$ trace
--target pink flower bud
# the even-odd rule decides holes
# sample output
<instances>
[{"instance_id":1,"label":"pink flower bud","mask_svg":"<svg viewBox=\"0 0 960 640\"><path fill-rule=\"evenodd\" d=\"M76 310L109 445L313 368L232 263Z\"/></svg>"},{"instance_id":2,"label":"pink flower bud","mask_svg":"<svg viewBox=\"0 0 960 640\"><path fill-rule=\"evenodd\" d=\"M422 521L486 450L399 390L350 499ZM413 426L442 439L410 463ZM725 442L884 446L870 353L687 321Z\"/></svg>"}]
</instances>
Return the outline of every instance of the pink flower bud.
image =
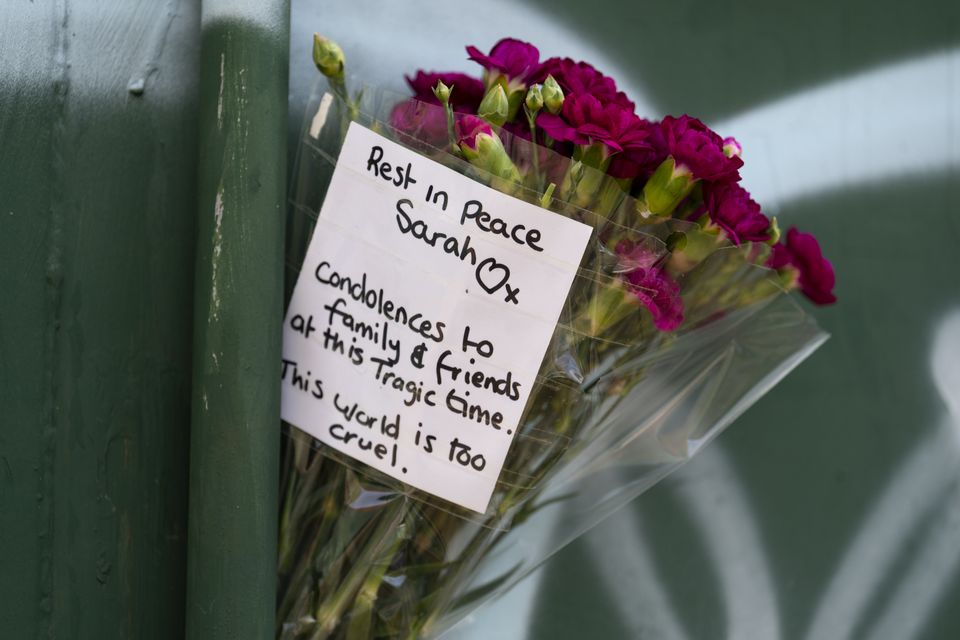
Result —
<instances>
[{"instance_id":1,"label":"pink flower bud","mask_svg":"<svg viewBox=\"0 0 960 640\"><path fill-rule=\"evenodd\" d=\"M742 157L742 147L734 137L728 137L723 139L722 147L724 155L725 155L729 158L735 157L739 158Z\"/></svg>"}]
</instances>

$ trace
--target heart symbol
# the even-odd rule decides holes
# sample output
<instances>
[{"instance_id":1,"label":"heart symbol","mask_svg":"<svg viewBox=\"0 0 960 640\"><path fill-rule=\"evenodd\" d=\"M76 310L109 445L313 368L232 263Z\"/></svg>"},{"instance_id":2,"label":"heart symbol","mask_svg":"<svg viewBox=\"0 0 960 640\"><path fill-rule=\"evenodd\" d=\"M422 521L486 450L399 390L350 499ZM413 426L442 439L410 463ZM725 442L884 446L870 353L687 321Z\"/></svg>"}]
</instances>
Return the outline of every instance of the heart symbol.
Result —
<instances>
[{"instance_id":1,"label":"heart symbol","mask_svg":"<svg viewBox=\"0 0 960 640\"><path fill-rule=\"evenodd\" d=\"M478 283L488 294L492 294L504 285L510 277L510 272L509 268L492 257L487 257L478 264L475 275ZM491 275L498 271L503 273L501 278L492 286L488 286L487 281L492 281L496 276Z\"/></svg>"}]
</instances>

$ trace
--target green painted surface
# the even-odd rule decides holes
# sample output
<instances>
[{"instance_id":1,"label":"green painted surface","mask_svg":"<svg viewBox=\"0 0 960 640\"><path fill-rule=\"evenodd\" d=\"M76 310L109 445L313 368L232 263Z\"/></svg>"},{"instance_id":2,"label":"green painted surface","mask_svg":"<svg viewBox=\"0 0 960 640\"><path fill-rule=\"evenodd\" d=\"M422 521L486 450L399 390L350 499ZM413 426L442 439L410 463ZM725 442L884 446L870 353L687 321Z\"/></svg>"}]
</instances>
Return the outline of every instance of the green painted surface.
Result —
<instances>
[{"instance_id":1,"label":"green painted surface","mask_svg":"<svg viewBox=\"0 0 960 640\"><path fill-rule=\"evenodd\" d=\"M0 10L0 383L0 637L9 638L170 639L183 629L186 539L187 451L189 431L191 316L195 204L196 104L198 10L189 3L142 1L108 3L40 0L5 2ZM127 87L140 79L143 88L134 94Z\"/></svg>"},{"instance_id":2,"label":"green painted surface","mask_svg":"<svg viewBox=\"0 0 960 640\"><path fill-rule=\"evenodd\" d=\"M99 3L62 0L16 3L0 13L0 289L0 636L22 638L180 638L246 638L270 637L273 629L278 421L278 385L285 153L287 9L285 3L203 3L186 1ZM188 470L192 461L191 524L188 534ZM192 541L188 577L187 537Z\"/></svg>"},{"instance_id":3,"label":"green painted surface","mask_svg":"<svg viewBox=\"0 0 960 640\"><path fill-rule=\"evenodd\" d=\"M207 2L203 6L200 106L199 194L196 275L193 404L191 443L189 544L186 637L197 640L267 638L274 633L279 426L279 374L283 287L283 230L286 177L285 127L287 91L288 4L282 1L255 3Z\"/></svg>"}]
</instances>

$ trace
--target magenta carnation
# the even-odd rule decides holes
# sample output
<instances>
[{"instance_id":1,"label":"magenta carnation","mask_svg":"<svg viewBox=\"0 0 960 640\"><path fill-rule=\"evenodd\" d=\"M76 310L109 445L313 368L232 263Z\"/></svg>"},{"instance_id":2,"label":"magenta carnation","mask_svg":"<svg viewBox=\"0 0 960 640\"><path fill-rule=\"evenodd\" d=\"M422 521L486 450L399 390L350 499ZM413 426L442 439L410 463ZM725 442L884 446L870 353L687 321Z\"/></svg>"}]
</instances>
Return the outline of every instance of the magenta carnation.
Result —
<instances>
[{"instance_id":1,"label":"magenta carnation","mask_svg":"<svg viewBox=\"0 0 960 640\"><path fill-rule=\"evenodd\" d=\"M470 115L463 115L457 119L456 123L457 139L458 144L467 146L472 149L476 149L477 145L477 136L482 134L490 136L494 135L493 130L490 124L484 120L476 116Z\"/></svg>"},{"instance_id":2,"label":"magenta carnation","mask_svg":"<svg viewBox=\"0 0 960 640\"><path fill-rule=\"evenodd\" d=\"M593 66L585 62L577 62L569 58L551 58L544 62L536 78L536 82L541 82L551 74L567 95L591 95L604 104L612 103L633 112L636 106L624 93L618 90L614 80L600 72Z\"/></svg>"},{"instance_id":3,"label":"magenta carnation","mask_svg":"<svg viewBox=\"0 0 960 640\"><path fill-rule=\"evenodd\" d=\"M723 229L734 243L738 245L747 241L762 242L768 240L770 223L768 219L761 211L760 205L750 197L749 193L736 183L707 183L704 189L704 199L712 222Z\"/></svg>"},{"instance_id":4,"label":"magenta carnation","mask_svg":"<svg viewBox=\"0 0 960 640\"><path fill-rule=\"evenodd\" d=\"M798 278L797 282L802 292L813 302L819 305L827 305L836 302L836 297L833 293L835 282L835 274L831 263L823 257L818 241L812 234L804 233L793 227L787 232L785 244L775 244L767 264L771 268L779 270L795 268Z\"/></svg>"},{"instance_id":5,"label":"magenta carnation","mask_svg":"<svg viewBox=\"0 0 960 640\"><path fill-rule=\"evenodd\" d=\"M622 272L628 272L638 268L647 269L652 268L663 256L663 251L658 251L641 241L632 240L628 238L622 238L615 243L613 251L617 258L617 271Z\"/></svg>"},{"instance_id":6,"label":"magenta carnation","mask_svg":"<svg viewBox=\"0 0 960 640\"><path fill-rule=\"evenodd\" d=\"M668 116L660 123L667 151L679 165L687 166L697 179L719 182L731 182L740 181L739 168L744 164L738 156L728 157L723 152L723 139L697 119L684 115L677 118Z\"/></svg>"},{"instance_id":7,"label":"magenta carnation","mask_svg":"<svg viewBox=\"0 0 960 640\"><path fill-rule=\"evenodd\" d=\"M436 148L441 148L447 145L448 137L446 116L443 108L435 104L430 104L415 98L411 98L396 105L392 110L390 116L390 124L397 131Z\"/></svg>"},{"instance_id":8,"label":"magenta carnation","mask_svg":"<svg viewBox=\"0 0 960 640\"><path fill-rule=\"evenodd\" d=\"M482 81L462 73L452 72L427 72L419 70L414 77L407 76L406 81L414 93L414 97L419 100L431 104L441 104L432 91L439 81L452 88L450 99L451 106L458 111L476 111L484 95L484 85Z\"/></svg>"},{"instance_id":9,"label":"magenta carnation","mask_svg":"<svg viewBox=\"0 0 960 640\"><path fill-rule=\"evenodd\" d=\"M650 311L655 327L662 331L672 331L676 329L682 324L684 311L679 284L661 269L653 268L638 268L625 274L625 280L631 293Z\"/></svg>"},{"instance_id":10,"label":"magenta carnation","mask_svg":"<svg viewBox=\"0 0 960 640\"><path fill-rule=\"evenodd\" d=\"M635 115L632 111L615 104L603 104L596 98L587 94L582 95L571 95L566 98L560 115L543 112L538 116L537 123L553 140L567 141L582 145L600 142L607 146L611 152L633 151L637 152L649 150L650 146L644 141L649 135L644 121Z\"/></svg>"},{"instance_id":11,"label":"magenta carnation","mask_svg":"<svg viewBox=\"0 0 960 640\"><path fill-rule=\"evenodd\" d=\"M511 38L504 38L495 44L489 54L484 54L474 46L466 47L469 59L478 63L488 71L500 72L510 80L516 80L521 82L536 74L540 68L539 57L539 50L530 43Z\"/></svg>"},{"instance_id":12,"label":"magenta carnation","mask_svg":"<svg viewBox=\"0 0 960 640\"><path fill-rule=\"evenodd\" d=\"M659 122L652 122L639 117L639 121L635 126L647 132L644 141L645 145L626 149L624 153L618 154L613 158L607 173L616 178L634 178L651 175L667 156L666 147Z\"/></svg>"}]
</instances>

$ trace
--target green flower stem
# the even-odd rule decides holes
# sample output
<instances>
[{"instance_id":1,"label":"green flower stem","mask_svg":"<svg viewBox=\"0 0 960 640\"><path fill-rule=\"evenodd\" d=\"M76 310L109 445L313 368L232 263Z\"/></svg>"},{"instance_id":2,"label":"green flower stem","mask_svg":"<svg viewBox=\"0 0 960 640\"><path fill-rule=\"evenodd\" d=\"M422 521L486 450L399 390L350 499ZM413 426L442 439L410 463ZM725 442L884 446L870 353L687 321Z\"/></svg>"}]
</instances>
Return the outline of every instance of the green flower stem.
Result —
<instances>
[{"instance_id":1,"label":"green flower stem","mask_svg":"<svg viewBox=\"0 0 960 640\"><path fill-rule=\"evenodd\" d=\"M278 539L279 569L280 573L284 573L288 570L293 559L292 553L294 546L293 540L295 535L294 527L291 524L291 515L293 503L294 489L295 482L292 477L288 482L282 509L278 534Z\"/></svg>"},{"instance_id":2,"label":"green flower stem","mask_svg":"<svg viewBox=\"0 0 960 640\"><path fill-rule=\"evenodd\" d=\"M372 561L369 572L364 580L354 601L353 607L350 613L346 634L346 640L370 640L374 609L379 590L384 577L392 562L393 558L407 534L408 524L401 522L391 530L392 539Z\"/></svg>"},{"instance_id":3,"label":"green flower stem","mask_svg":"<svg viewBox=\"0 0 960 640\"><path fill-rule=\"evenodd\" d=\"M569 164L560 188L560 196L562 200L573 203L574 195L579 189L579 185L585 173L585 168L581 161L571 161Z\"/></svg>"},{"instance_id":4,"label":"green flower stem","mask_svg":"<svg viewBox=\"0 0 960 640\"><path fill-rule=\"evenodd\" d=\"M327 639L337 628L344 613L354 600L360 589L366 584L368 575L374 568L376 559L382 556L384 549L390 547L393 541L391 531L399 527L404 517L406 509L406 498L398 497L385 506L375 517L379 522L372 530L365 544L353 563L346 576L339 580L337 588L330 597L318 605L315 616L317 623L317 627L313 636L315 640ZM354 539L359 542L360 535ZM346 553L340 559L345 559Z\"/></svg>"},{"instance_id":5,"label":"green flower stem","mask_svg":"<svg viewBox=\"0 0 960 640\"><path fill-rule=\"evenodd\" d=\"M534 189L540 195L541 179L539 163L539 151L537 143L537 137L535 120L535 116L525 105L524 110L531 135L531 143L530 147L532 154L532 166L534 177Z\"/></svg>"},{"instance_id":6,"label":"green flower stem","mask_svg":"<svg viewBox=\"0 0 960 640\"><path fill-rule=\"evenodd\" d=\"M444 106L445 114L446 118L448 139L452 153L459 156L460 152L456 137L453 107L447 102Z\"/></svg>"},{"instance_id":7,"label":"green flower stem","mask_svg":"<svg viewBox=\"0 0 960 640\"><path fill-rule=\"evenodd\" d=\"M489 548L496 533L491 529L480 527L458 555L460 559L450 562L443 570L444 577L438 581L435 594L438 600L431 603L426 616L422 622L412 625L407 638L413 640L425 636L429 637L433 626L449 611L449 606L457 594L457 587L463 587L461 577L468 574L485 556L483 552L485 546ZM495 525L497 522L488 522L487 525Z\"/></svg>"},{"instance_id":8,"label":"green flower stem","mask_svg":"<svg viewBox=\"0 0 960 640\"><path fill-rule=\"evenodd\" d=\"M308 481L301 482L292 498L291 521L299 526L289 534L296 537L300 544L291 544L292 552L299 558L306 558L292 567L292 573L280 570L280 585L298 585L294 588L288 586L282 590L284 596L278 608L278 619L281 624L305 609L305 595L313 595L314 574L317 554L329 540L331 532L342 510L342 505L337 496L341 494L345 471L341 465L335 463L323 465L323 458L318 458L312 466L294 474L299 479L304 475L308 475ZM320 489L315 492L316 481L323 475L331 475L328 481L320 484ZM319 509L315 509L314 496L318 493L322 496ZM314 610L311 606L305 610Z\"/></svg>"},{"instance_id":9,"label":"green flower stem","mask_svg":"<svg viewBox=\"0 0 960 640\"><path fill-rule=\"evenodd\" d=\"M360 109L359 104L362 93L358 93L355 99L350 96L345 79L342 77L328 77L328 83L332 91L343 103L347 110L347 117L341 120L341 140L345 138L350 122L359 120Z\"/></svg>"},{"instance_id":10,"label":"green flower stem","mask_svg":"<svg viewBox=\"0 0 960 640\"><path fill-rule=\"evenodd\" d=\"M591 337L597 337L603 335L615 325L638 310L638 305L622 285L616 280L604 286L601 286L576 317L573 322L574 330Z\"/></svg>"},{"instance_id":11,"label":"green flower stem","mask_svg":"<svg viewBox=\"0 0 960 640\"><path fill-rule=\"evenodd\" d=\"M619 179L609 178L604 180L599 190L599 196L596 201L593 211L600 216L604 218L610 218L619 208L626 197L630 187L631 180L627 179Z\"/></svg>"},{"instance_id":12,"label":"green flower stem","mask_svg":"<svg viewBox=\"0 0 960 640\"><path fill-rule=\"evenodd\" d=\"M556 188L556 184L552 182L547 186L544 192L540 199L539 203L540 207L545 209L549 209L552 202L554 192Z\"/></svg>"},{"instance_id":13,"label":"green flower stem","mask_svg":"<svg viewBox=\"0 0 960 640\"><path fill-rule=\"evenodd\" d=\"M609 179L606 173L612 159L603 143L593 143L587 146L577 146L563 183L562 191L565 200L582 209L590 209Z\"/></svg>"}]
</instances>

